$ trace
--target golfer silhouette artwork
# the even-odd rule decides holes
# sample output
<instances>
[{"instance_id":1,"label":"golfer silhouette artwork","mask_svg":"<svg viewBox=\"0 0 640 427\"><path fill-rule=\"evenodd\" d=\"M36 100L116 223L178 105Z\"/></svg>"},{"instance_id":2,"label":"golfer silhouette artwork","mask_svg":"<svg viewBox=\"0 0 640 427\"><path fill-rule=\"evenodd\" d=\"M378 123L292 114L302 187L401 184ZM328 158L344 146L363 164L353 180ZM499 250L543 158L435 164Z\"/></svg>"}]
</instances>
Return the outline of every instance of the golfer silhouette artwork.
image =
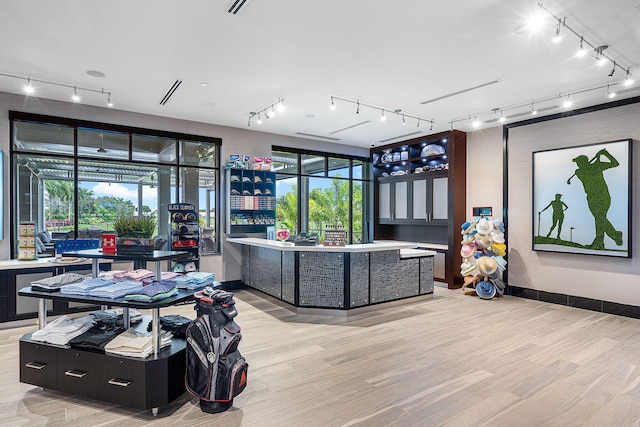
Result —
<instances>
[{"instance_id":1,"label":"golfer silhouette artwork","mask_svg":"<svg viewBox=\"0 0 640 427\"><path fill-rule=\"evenodd\" d=\"M567 180L567 184L571 184L571 179L575 176L580 180L583 186L586 196L587 203L590 211L593 216L595 225L595 238L588 248L592 249L601 250L605 249L604 238L606 233L619 247L623 244L623 235L622 231L616 230L607 217L608 212L611 205L611 198L608 186L603 175L603 171L619 166L619 162L605 149L601 149L590 161L586 155L580 155L571 160L576 163L578 168L572 176Z\"/></svg>"},{"instance_id":2,"label":"golfer silhouette artwork","mask_svg":"<svg viewBox=\"0 0 640 427\"><path fill-rule=\"evenodd\" d=\"M552 207L552 225L546 237L549 237L557 225L557 239L559 240L561 235L563 220L564 222L564 211L569 207L561 200L562 194L555 194L555 199L550 202L546 207L539 212L539 215L550 207ZM540 223L540 220L537 221Z\"/></svg>"}]
</instances>

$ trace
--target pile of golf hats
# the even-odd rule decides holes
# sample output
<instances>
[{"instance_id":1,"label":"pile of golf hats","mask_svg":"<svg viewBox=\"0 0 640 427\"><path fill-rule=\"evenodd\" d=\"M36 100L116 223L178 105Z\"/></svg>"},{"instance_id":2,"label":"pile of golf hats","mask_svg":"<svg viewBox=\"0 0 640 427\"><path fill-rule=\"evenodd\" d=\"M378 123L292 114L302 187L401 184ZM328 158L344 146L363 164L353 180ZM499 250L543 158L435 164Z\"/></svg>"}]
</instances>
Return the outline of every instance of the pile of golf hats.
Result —
<instances>
[{"instance_id":1,"label":"pile of golf hats","mask_svg":"<svg viewBox=\"0 0 640 427\"><path fill-rule=\"evenodd\" d=\"M496 294L503 295L505 286L501 278L501 272L505 270L507 263L504 257L506 253L506 248L504 234L504 224L500 220L481 217L466 222L461 226L462 242L461 253L462 259L461 274L464 278L463 290L467 292L469 288L473 289L478 296L484 299L492 299Z\"/></svg>"}]
</instances>

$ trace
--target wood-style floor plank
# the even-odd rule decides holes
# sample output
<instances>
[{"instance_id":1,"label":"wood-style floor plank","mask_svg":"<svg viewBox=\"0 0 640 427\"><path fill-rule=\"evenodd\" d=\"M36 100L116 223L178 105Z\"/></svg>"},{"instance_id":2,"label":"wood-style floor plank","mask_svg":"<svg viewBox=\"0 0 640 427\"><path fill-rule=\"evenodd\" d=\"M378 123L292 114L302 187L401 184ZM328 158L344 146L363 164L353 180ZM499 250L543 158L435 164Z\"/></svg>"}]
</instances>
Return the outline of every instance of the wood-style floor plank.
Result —
<instances>
[{"instance_id":1,"label":"wood-style floor plank","mask_svg":"<svg viewBox=\"0 0 640 427\"><path fill-rule=\"evenodd\" d=\"M250 364L248 386L225 414L203 414L194 398L186 394L161 410L159 415L43 389L19 382L18 340L22 334L36 329L35 324L0 330L0 426L156 426L160 427L223 426L387 427L422 426L612 426L640 425L640 320L626 318L511 297L486 301L436 286L434 299L393 307L378 307L346 317L329 317L312 314L296 314L261 294L244 290L235 294L243 336L240 349ZM192 305L163 309L162 314L175 313L194 318Z\"/></svg>"}]
</instances>

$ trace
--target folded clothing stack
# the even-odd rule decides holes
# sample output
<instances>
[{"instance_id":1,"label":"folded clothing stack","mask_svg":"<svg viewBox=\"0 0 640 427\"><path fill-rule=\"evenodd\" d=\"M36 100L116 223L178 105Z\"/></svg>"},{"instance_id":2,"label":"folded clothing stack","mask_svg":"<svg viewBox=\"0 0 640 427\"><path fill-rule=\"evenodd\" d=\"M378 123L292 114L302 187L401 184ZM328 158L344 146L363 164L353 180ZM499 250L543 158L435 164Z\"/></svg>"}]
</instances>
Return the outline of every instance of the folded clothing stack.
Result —
<instances>
[{"instance_id":1,"label":"folded clothing stack","mask_svg":"<svg viewBox=\"0 0 640 427\"><path fill-rule=\"evenodd\" d=\"M94 318L96 322L108 324L124 325L123 316L123 308L113 308L115 309L98 310L88 314ZM129 314L130 324L134 324L138 323L143 320L143 314L135 309L129 309Z\"/></svg>"},{"instance_id":2,"label":"folded clothing stack","mask_svg":"<svg viewBox=\"0 0 640 427\"><path fill-rule=\"evenodd\" d=\"M172 280L160 281L157 281L145 286L140 286L137 288L132 290L124 296L125 299L133 301L146 302L152 302L169 297L177 293L178 289Z\"/></svg>"},{"instance_id":3,"label":"folded clothing stack","mask_svg":"<svg viewBox=\"0 0 640 427\"><path fill-rule=\"evenodd\" d=\"M170 280L176 277L180 276L180 274L179 273L168 271L170 272L162 272L160 281L161 280ZM152 283L155 279L155 277L147 277L149 278L145 278L141 281L145 284L149 284Z\"/></svg>"},{"instance_id":4,"label":"folded clothing stack","mask_svg":"<svg viewBox=\"0 0 640 427\"><path fill-rule=\"evenodd\" d=\"M117 273L113 275L113 280L116 281L127 280L142 281L143 279L155 277L155 272L145 269L135 269L137 270L126 271L121 273Z\"/></svg>"},{"instance_id":5,"label":"folded clothing stack","mask_svg":"<svg viewBox=\"0 0 640 427\"><path fill-rule=\"evenodd\" d=\"M37 331L32 334L32 340L37 341L46 342L59 345L65 345L72 339L80 335L88 330L94 325L94 319L90 316L84 316L76 319L72 319L66 316L63 316L48 324L43 328Z\"/></svg>"},{"instance_id":6,"label":"folded clothing stack","mask_svg":"<svg viewBox=\"0 0 640 427\"><path fill-rule=\"evenodd\" d=\"M79 274L73 273L64 273L56 276L40 279L31 283L31 289L37 291L41 291L52 292L60 290L61 287L65 285L81 282L85 279L85 276Z\"/></svg>"},{"instance_id":7,"label":"folded clothing stack","mask_svg":"<svg viewBox=\"0 0 640 427\"><path fill-rule=\"evenodd\" d=\"M220 282L215 282L215 273L201 272L189 272L182 276L174 278L173 280L178 288L191 290L196 289L207 286L218 286L215 284Z\"/></svg>"},{"instance_id":8,"label":"folded clothing stack","mask_svg":"<svg viewBox=\"0 0 640 427\"><path fill-rule=\"evenodd\" d=\"M152 333L148 332L139 332L133 328L129 328L124 332L117 336L106 344L105 348L105 353L109 353L132 357L145 358L151 354L153 350L153 340ZM166 331L159 331L161 348L170 345L172 334Z\"/></svg>"},{"instance_id":9,"label":"folded clothing stack","mask_svg":"<svg viewBox=\"0 0 640 427\"><path fill-rule=\"evenodd\" d=\"M141 282L130 280L124 280L108 285L99 287L92 289L88 292L88 295L93 297L108 298L114 299L119 298L124 296L134 289L141 287Z\"/></svg>"},{"instance_id":10,"label":"folded clothing stack","mask_svg":"<svg viewBox=\"0 0 640 427\"><path fill-rule=\"evenodd\" d=\"M74 283L63 286L60 288L60 292L64 294L72 295L85 296L89 296L89 292L94 289L104 286L112 285L114 282L99 277L98 278L88 279L81 282Z\"/></svg>"}]
</instances>

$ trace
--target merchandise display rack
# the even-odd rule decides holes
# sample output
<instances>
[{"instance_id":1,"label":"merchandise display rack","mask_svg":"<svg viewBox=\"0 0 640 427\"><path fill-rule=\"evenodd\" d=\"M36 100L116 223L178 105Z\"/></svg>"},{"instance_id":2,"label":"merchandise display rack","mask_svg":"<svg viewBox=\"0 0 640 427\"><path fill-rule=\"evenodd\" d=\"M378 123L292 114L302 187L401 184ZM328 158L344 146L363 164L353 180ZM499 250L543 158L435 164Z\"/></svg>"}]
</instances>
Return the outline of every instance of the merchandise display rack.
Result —
<instances>
[{"instance_id":1,"label":"merchandise display rack","mask_svg":"<svg viewBox=\"0 0 640 427\"><path fill-rule=\"evenodd\" d=\"M195 205L191 204L180 203L178 204L170 204L168 208L171 218L172 229L171 236L171 250L187 252L184 257L175 258L174 261L183 263L183 266L190 262L194 262L195 268L188 271L198 271L200 258L199 254L200 250L200 238L199 219Z\"/></svg>"},{"instance_id":2,"label":"merchandise display rack","mask_svg":"<svg viewBox=\"0 0 640 427\"><path fill-rule=\"evenodd\" d=\"M228 185L227 224L226 230L228 234L239 233L266 233L267 227L275 225L276 215L276 172L247 169L228 169L226 177Z\"/></svg>"},{"instance_id":3,"label":"merchandise display rack","mask_svg":"<svg viewBox=\"0 0 640 427\"><path fill-rule=\"evenodd\" d=\"M46 300L86 303L123 308L125 329L130 326L128 311L132 308L152 310L151 327L153 342L153 353L145 359L98 353L31 340L31 332L20 338L20 381L26 383L64 392L88 397L143 410L151 409L155 416L158 412L159 407L167 405L184 392L185 354L186 343L184 339L174 337L170 347L160 349L160 309L193 300L193 291L182 290L170 297L154 302L137 302L119 298L114 299L68 295L58 292L40 292L25 288L19 290L18 295L39 299L39 328L46 326ZM123 255L103 253L98 249L64 252L62 256L92 258L93 276L97 278L99 259L138 261L144 263L150 261L155 263L154 270L156 280L160 279L162 262L185 256L186 252L174 251L156 251L149 255L139 254Z\"/></svg>"}]
</instances>

